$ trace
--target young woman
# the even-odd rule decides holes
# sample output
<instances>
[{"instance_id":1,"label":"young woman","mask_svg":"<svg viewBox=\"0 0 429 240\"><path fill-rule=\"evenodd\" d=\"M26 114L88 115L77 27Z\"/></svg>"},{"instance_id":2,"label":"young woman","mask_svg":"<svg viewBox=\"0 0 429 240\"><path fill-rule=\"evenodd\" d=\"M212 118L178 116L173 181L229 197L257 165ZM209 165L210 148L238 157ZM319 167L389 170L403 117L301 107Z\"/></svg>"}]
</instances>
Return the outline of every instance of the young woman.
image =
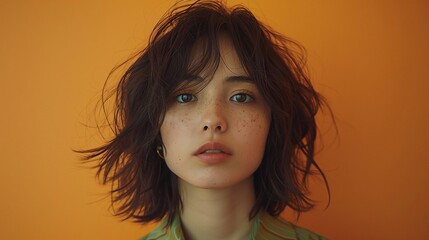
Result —
<instances>
[{"instance_id":1,"label":"young woman","mask_svg":"<svg viewBox=\"0 0 429 240\"><path fill-rule=\"evenodd\" d=\"M249 10L240 6L230 9L218 1L199 1L191 4L176 7L155 27L148 45L139 55L122 77L116 90L115 118L113 124L114 138L101 147L85 151L87 160L97 159L98 174L102 177L104 183L111 183L113 200L117 215L144 223L161 220L158 228L142 239L310 239L325 239L319 235L288 222L278 216L287 206L299 213L313 208L313 202L308 198L307 177L316 170L325 178L323 173L313 158L317 127L315 121L315 115L323 102L321 97L313 88L304 70L302 55L298 55L300 46L268 28L256 19Z\"/></svg>"}]
</instances>

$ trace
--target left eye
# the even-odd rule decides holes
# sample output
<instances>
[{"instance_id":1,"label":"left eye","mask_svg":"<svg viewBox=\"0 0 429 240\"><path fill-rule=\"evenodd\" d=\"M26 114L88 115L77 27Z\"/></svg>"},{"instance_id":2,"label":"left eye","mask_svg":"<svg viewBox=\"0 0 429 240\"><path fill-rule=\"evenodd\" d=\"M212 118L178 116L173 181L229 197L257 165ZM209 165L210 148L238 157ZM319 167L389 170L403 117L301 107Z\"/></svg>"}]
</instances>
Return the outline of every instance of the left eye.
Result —
<instances>
[{"instance_id":1,"label":"left eye","mask_svg":"<svg viewBox=\"0 0 429 240\"><path fill-rule=\"evenodd\" d=\"M236 94L231 97L230 100L237 102L243 103L247 103L253 101L253 99L250 95L243 93L238 93L240 94Z\"/></svg>"}]
</instances>

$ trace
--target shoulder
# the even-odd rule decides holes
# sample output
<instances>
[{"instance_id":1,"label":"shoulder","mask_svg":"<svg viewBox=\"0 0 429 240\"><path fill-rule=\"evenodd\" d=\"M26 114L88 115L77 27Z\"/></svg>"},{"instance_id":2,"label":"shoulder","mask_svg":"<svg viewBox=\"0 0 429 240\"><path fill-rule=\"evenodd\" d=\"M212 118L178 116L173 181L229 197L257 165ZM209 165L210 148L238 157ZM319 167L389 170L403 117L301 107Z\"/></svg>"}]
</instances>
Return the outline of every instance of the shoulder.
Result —
<instances>
[{"instance_id":1,"label":"shoulder","mask_svg":"<svg viewBox=\"0 0 429 240\"><path fill-rule=\"evenodd\" d=\"M139 240L158 240L167 239L166 236L168 231L166 226L167 222L165 218L163 221L161 221L155 229L147 235L143 237L138 239Z\"/></svg>"},{"instance_id":2,"label":"shoulder","mask_svg":"<svg viewBox=\"0 0 429 240\"><path fill-rule=\"evenodd\" d=\"M158 226L157 228L147 235L143 237L138 239L139 240L158 240L165 239L165 231L163 231L163 229Z\"/></svg>"},{"instance_id":3,"label":"shoulder","mask_svg":"<svg viewBox=\"0 0 429 240\"><path fill-rule=\"evenodd\" d=\"M326 240L326 238L320 235L309 230L295 225L279 217L273 217L266 213L262 213L259 222L259 230L256 239L264 239L281 240L279 239L288 240Z\"/></svg>"},{"instance_id":4,"label":"shoulder","mask_svg":"<svg viewBox=\"0 0 429 240\"><path fill-rule=\"evenodd\" d=\"M175 238L172 238L171 229L168 227L166 227L162 224L159 225L159 226L147 235L137 240L163 240L178 239L182 239L179 237L180 238L173 237Z\"/></svg>"},{"instance_id":5,"label":"shoulder","mask_svg":"<svg viewBox=\"0 0 429 240\"><path fill-rule=\"evenodd\" d=\"M262 240L326 240L326 238L307 229L295 225L279 217L273 217L263 211L258 218L254 229L257 231L253 233L251 239ZM176 216L171 226L168 226L166 220L162 221L154 231L144 237L138 240L184 240L180 222Z\"/></svg>"},{"instance_id":6,"label":"shoulder","mask_svg":"<svg viewBox=\"0 0 429 240\"><path fill-rule=\"evenodd\" d=\"M181 227L180 220L178 216L176 216L173 221L171 225L168 224L167 218L164 218L160 223L152 232L145 236L139 239L140 240L184 240Z\"/></svg>"}]
</instances>

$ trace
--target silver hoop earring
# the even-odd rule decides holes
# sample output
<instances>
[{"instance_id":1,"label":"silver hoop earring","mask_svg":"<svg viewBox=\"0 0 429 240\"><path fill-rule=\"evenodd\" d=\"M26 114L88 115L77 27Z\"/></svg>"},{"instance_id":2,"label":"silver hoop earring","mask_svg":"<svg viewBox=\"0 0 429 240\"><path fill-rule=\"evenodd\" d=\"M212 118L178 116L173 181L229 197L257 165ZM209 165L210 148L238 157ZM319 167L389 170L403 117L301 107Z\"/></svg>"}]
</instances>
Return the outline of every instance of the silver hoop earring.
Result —
<instances>
[{"instance_id":1,"label":"silver hoop earring","mask_svg":"<svg viewBox=\"0 0 429 240\"><path fill-rule=\"evenodd\" d=\"M163 149L161 145L159 145L158 147L157 145L156 151L158 156L162 159L164 159L163 153Z\"/></svg>"}]
</instances>

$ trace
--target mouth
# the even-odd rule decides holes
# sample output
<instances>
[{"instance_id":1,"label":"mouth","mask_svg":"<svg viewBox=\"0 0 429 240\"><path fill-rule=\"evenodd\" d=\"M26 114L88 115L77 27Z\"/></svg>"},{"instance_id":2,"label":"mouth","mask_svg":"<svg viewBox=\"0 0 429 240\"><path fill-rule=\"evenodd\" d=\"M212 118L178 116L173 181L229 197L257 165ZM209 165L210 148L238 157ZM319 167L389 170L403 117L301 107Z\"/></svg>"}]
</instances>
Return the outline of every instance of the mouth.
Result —
<instances>
[{"instance_id":1,"label":"mouth","mask_svg":"<svg viewBox=\"0 0 429 240\"><path fill-rule=\"evenodd\" d=\"M194 154L202 163L210 165L216 165L222 163L226 161L231 157L232 153L230 149L224 145L218 142L208 142L197 149Z\"/></svg>"},{"instance_id":2,"label":"mouth","mask_svg":"<svg viewBox=\"0 0 429 240\"><path fill-rule=\"evenodd\" d=\"M231 151L229 148L222 144L218 142L209 142L201 146L195 151L194 155L207 154L224 154L231 155Z\"/></svg>"},{"instance_id":3,"label":"mouth","mask_svg":"<svg viewBox=\"0 0 429 240\"><path fill-rule=\"evenodd\" d=\"M223 153L223 151L216 149L210 149L206 150L200 153L200 154L207 153Z\"/></svg>"}]
</instances>

